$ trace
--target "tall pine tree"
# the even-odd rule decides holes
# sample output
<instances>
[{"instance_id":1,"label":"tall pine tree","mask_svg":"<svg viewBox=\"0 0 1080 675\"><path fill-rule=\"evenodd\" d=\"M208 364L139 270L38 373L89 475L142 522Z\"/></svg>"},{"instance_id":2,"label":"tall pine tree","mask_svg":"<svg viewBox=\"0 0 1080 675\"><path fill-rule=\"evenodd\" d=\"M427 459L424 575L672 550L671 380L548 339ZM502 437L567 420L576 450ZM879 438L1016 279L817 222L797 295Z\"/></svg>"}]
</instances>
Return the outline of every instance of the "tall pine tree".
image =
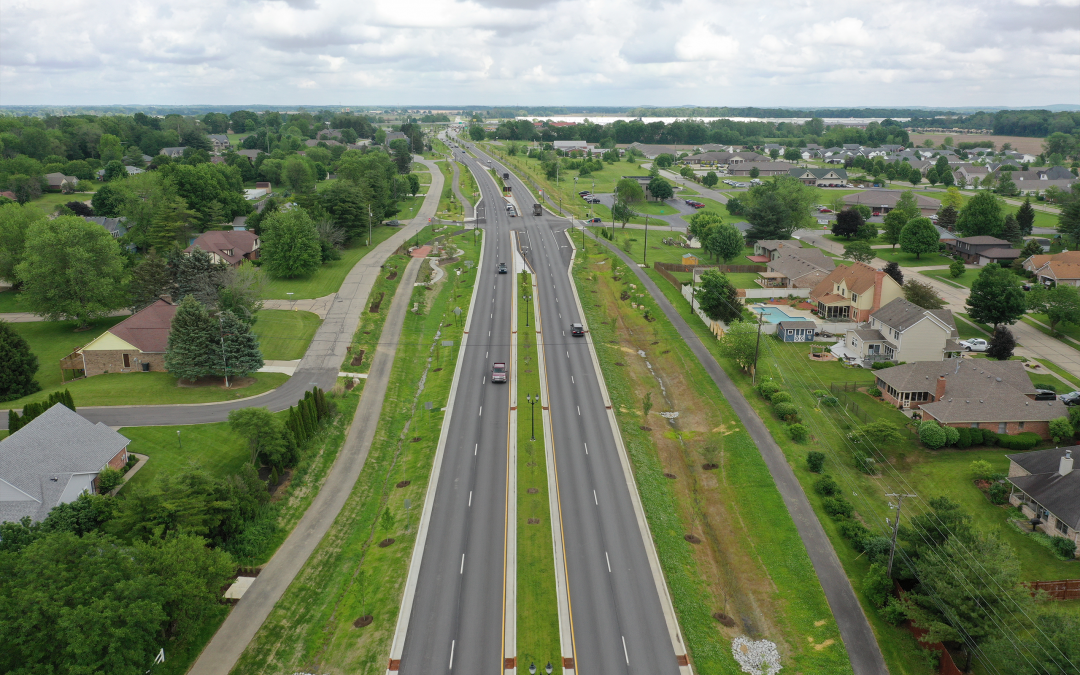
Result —
<instances>
[{"instance_id":1,"label":"tall pine tree","mask_svg":"<svg viewBox=\"0 0 1080 675\"><path fill-rule=\"evenodd\" d=\"M40 390L40 386L34 378L39 366L37 357L32 353L26 340L5 321L0 321L0 401L14 400L33 393Z\"/></svg>"},{"instance_id":2,"label":"tall pine tree","mask_svg":"<svg viewBox=\"0 0 1080 675\"><path fill-rule=\"evenodd\" d=\"M1030 197L1027 197L1016 213L1016 220L1018 221L1022 235L1026 236L1031 234L1035 218L1035 212L1030 202Z\"/></svg>"},{"instance_id":3,"label":"tall pine tree","mask_svg":"<svg viewBox=\"0 0 1080 675\"><path fill-rule=\"evenodd\" d=\"M165 359L165 365L168 371L178 378L190 381L215 372L221 367L221 352L218 325L209 315L205 307L192 295L187 295L181 302L172 320Z\"/></svg>"},{"instance_id":4,"label":"tall pine tree","mask_svg":"<svg viewBox=\"0 0 1080 675\"><path fill-rule=\"evenodd\" d=\"M240 320L231 311L227 310L220 313L218 317L225 357L224 363L219 363L216 372L230 377L245 376L262 368L265 363L260 349L257 336L252 333L249 325Z\"/></svg>"}]
</instances>

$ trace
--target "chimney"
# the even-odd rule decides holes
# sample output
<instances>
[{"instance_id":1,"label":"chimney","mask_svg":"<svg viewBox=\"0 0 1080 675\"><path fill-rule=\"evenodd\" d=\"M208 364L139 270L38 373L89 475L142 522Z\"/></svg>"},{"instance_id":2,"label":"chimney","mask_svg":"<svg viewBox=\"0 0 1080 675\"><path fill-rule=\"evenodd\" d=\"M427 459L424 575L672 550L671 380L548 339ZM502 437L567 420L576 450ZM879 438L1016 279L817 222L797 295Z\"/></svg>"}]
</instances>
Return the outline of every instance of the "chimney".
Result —
<instances>
[{"instance_id":1,"label":"chimney","mask_svg":"<svg viewBox=\"0 0 1080 675\"><path fill-rule=\"evenodd\" d=\"M936 387L934 399L936 401L940 401L943 397L945 392L946 384L946 378L943 376L939 376L936 383Z\"/></svg>"},{"instance_id":2,"label":"chimney","mask_svg":"<svg viewBox=\"0 0 1080 675\"><path fill-rule=\"evenodd\" d=\"M1067 449L1065 454L1060 460L1058 473L1062 476L1068 475L1073 469L1073 459L1071 455L1071 449Z\"/></svg>"}]
</instances>

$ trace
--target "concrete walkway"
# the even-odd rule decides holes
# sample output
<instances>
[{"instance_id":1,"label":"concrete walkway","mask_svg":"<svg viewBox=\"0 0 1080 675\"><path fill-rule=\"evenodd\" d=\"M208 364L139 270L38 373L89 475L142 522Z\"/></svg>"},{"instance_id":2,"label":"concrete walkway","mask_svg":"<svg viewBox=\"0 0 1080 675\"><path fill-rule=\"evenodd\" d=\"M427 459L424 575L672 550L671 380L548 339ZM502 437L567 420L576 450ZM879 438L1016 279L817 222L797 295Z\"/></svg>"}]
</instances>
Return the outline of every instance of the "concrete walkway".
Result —
<instances>
[{"instance_id":1,"label":"concrete walkway","mask_svg":"<svg viewBox=\"0 0 1080 675\"><path fill-rule=\"evenodd\" d=\"M855 675L887 675L888 671L872 630L842 566L832 546L786 458L758 416L706 347L653 281L637 264L610 242L594 238L622 259L637 276L692 351L747 429L764 460L800 535L837 623Z\"/></svg>"},{"instance_id":2,"label":"concrete walkway","mask_svg":"<svg viewBox=\"0 0 1080 675\"><path fill-rule=\"evenodd\" d=\"M424 259L414 258L409 261L392 303L357 410L342 448L323 485L301 520L246 592L189 671L189 675L227 675L265 620L329 529L347 500L364 465L378 424L398 343L411 297L411 289Z\"/></svg>"},{"instance_id":3,"label":"concrete walkway","mask_svg":"<svg viewBox=\"0 0 1080 675\"><path fill-rule=\"evenodd\" d=\"M320 319L325 319L337 295L338 294L334 293L323 297L312 299L307 299L287 300L279 299L265 300L263 304L263 309L276 310L305 311L318 315Z\"/></svg>"}]
</instances>

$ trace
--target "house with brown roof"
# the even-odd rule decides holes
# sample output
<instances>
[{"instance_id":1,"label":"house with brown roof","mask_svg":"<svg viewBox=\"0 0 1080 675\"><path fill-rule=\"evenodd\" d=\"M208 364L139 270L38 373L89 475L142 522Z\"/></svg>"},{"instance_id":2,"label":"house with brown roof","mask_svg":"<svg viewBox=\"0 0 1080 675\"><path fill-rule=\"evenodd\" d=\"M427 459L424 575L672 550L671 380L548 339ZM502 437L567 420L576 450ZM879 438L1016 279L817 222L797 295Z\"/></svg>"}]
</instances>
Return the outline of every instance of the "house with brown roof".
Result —
<instances>
[{"instance_id":1,"label":"house with brown roof","mask_svg":"<svg viewBox=\"0 0 1080 675\"><path fill-rule=\"evenodd\" d=\"M710 151L684 157L681 161L686 164L705 166L726 166L742 164L748 162L768 162L770 157L753 152Z\"/></svg>"},{"instance_id":2,"label":"house with brown roof","mask_svg":"<svg viewBox=\"0 0 1080 675\"><path fill-rule=\"evenodd\" d=\"M1080 453L1080 445L1009 455L1010 465L1008 480L1012 487L1010 502L1013 506L1020 508L1026 518L1039 521L1035 526L1049 536L1063 537L1077 543L1077 557L1080 557L1080 471L1074 470L1074 454Z\"/></svg>"},{"instance_id":3,"label":"house with brown roof","mask_svg":"<svg viewBox=\"0 0 1080 675\"><path fill-rule=\"evenodd\" d=\"M917 306L903 298L896 298L870 315L868 322L848 331L843 339L830 349L841 359L858 361L865 367L870 367L874 362L885 361L940 361L962 351L958 342L959 338L952 312L946 309L928 310Z\"/></svg>"},{"instance_id":4,"label":"house with brown roof","mask_svg":"<svg viewBox=\"0 0 1080 675\"><path fill-rule=\"evenodd\" d=\"M1076 251L1064 251L1054 254L1040 254L1031 256L1023 262L1023 268L1028 271L1035 272L1049 262L1057 262L1076 263L1080 264L1080 250Z\"/></svg>"},{"instance_id":5,"label":"house with brown roof","mask_svg":"<svg viewBox=\"0 0 1080 675\"><path fill-rule=\"evenodd\" d=\"M763 177L768 176L773 176L788 175L793 164L787 162L759 161L754 162L744 162L729 166L729 174L735 176L749 176L755 167L758 171L758 175Z\"/></svg>"},{"instance_id":6,"label":"house with brown roof","mask_svg":"<svg viewBox=\"0 0 1080 675\"><path fill-rule=\"evenodd\" d=\"M995 249L1010 249L1011 245L1008 241L991 236L982 235L969 237L960 237L946 245L951 255L960 255L967 264L979 264L980 255ZM1018 250L1012 260L1019 256Z\"/></svg>"},{"instance_id":7,"label":"house with brown roof","mask_svg":"<svg viewBox=\"0 0 1080 675\"><path fill-rule=\"evenodd\" d=\"M861 262L855 262L849 266L839 265L810 291L810 302L816 305L816 312L823 319L861 322L868 320L871 314L895 299L903 296L902 287L889 275Z\"/></svg>"},{"instance_id":8,"label":"house with brown roof","mask_svg":"<svg viewBox=\"0 0 1080 675\"><path fill-rule=\"evenodd\" d=\"M164 360L171 323L177 307L159 298L150 305L117 324L93 340L62 359L60 365L62 372L71 371L74 377L87 377L107 373L160 372L166 371Z\"/></svg>"},{"instance_id":9,"label":"house with brown roof","mask_svg":"<svg viewBox=\"0 0 1080 675\"><path fill-rule=\"evenodd\" d=\"M1011 265L1021 254L1021 249L1006 247L995 247L981 251L978 255L977 265L984 266L991 263L996 263L1003 266Z\"/></svg>"},{"instance_id":10,"label":"house with brown roof","mask_svg":"<svg viewBox=\"0 0 1080 675\"><path fill-rule=\"evenodd\" d=\"M872 189L844 196L842 200L844 204L849 206L864 205L870 208L874 215L884 215L896 207L900 197L906 191L898 190ZM929 216L935 214L940 206L940 202L922 195L915 194L916 203L922 216Z\"/></svg>"},{"instance_id":11,"label":"house with brown roof","mask_svg":"<svg viewBox=\"0 0 1080 675\"><path fill-rule=\"evenodd\" d=\"M878 371L876 385L885 400L900 407L920 409L924 419L933 419L946 426L988 429L1000 434L1036 433L1049 440L1049 421L1069 415L1061 400L1035 401L1036 389L1020 361L952 358L944 360L909 363Z\"/></svg>"},{"instance_id":12,"label":"house with brown roof","mask_svg":"<svg viewBox=\"0 0 1080 675\"><path fill-rule=\"evenodd\" d=\"M1023 264L1024 269L1033 272L1040 284L1049 285L1063 284L1075 286L1080 286L1080 251L1064 251L1059 253L1050 255L1034 255L1025 260Z\"/></svg>"},{"instance_id":13,"label":"house with brown roof","mask_svg":"<svg viewBox=\"0 0 1080 675\"><path fill-rule=\"evenodd\" d=\"M224 262L233 267L237 267L245 260L254 260L258 258L260 243L259 237L253 232L242 230L227 230L223 231L215 230L200 234L184 253L190 253L193 249L198 248L209 253L211 258L214 263Z\"/></svg>"}]
</instances>

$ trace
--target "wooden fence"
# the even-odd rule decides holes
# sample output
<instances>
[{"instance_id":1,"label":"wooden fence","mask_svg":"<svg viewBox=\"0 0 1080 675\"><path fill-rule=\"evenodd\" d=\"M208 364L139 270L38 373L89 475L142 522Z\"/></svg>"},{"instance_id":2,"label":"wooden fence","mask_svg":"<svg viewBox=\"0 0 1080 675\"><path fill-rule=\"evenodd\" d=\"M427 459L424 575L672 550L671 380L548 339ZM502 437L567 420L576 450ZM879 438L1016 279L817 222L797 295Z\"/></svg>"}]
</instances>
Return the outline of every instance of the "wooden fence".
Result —
<instances>
[{"instance_id":1,"label":"wooden fence","mask_svg":"<svg viewBox=\"0 0 1080 675\"><path fill-rule=\"evenodd\" d=\"M724 273L759 273L767 271L767 266L758 264L740 265L687 265L657 262L653 265L655 269L662 269L673 272L678 272L687 273L692 272L696 269L717 269Z\"/></svg>"},{"instance_id":2,"label":"wooden fence","mask_svg":"<svg viewBox=\"0 0 1080 675\"><path fill-rule=\"evenodd\" d=\"M1031 589L1033 595L1039 591L1044 591L1049 599L1064 600L1073 600L1080 599L1080 579L1071 579L1069 580L1043 581L1028 582L1024 584Z\"/></svg>"}]
</instances>

